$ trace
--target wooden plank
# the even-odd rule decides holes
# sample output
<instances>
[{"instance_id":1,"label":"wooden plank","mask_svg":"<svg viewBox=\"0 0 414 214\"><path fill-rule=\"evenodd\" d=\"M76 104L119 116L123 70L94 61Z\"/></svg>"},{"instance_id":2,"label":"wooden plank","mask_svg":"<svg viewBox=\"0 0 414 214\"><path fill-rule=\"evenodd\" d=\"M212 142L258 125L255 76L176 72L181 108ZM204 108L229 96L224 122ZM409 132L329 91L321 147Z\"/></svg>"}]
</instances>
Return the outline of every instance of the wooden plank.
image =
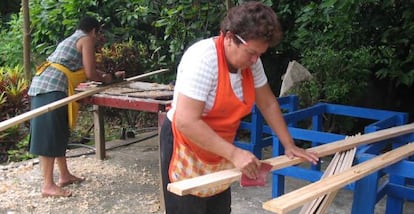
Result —
<instances>
[{"instance_id":1,"label":"wooden plank","mask_svg":"<svg viewBox=\"0 0 414 214\"><path fill-rule=\"evenodd\" d=\"M318 208L317 212L315 213L319 214L323 214L327 213L327 210L330 204L331 204L339 190L336 190L326 195L324 199ZM349 150L346 152L346 156L345 160L342 164L339 172L345 171L345 170L350 168L352 166L353 160L355 156L356 150L356 148ZM337 174L339 173L334 173Z\"/></svg>"},{"instance_id":2,"label":"wooden plank","mask_svg":"<svg viewBox=\"0 0 414 214\"><path fill-rule=\"evenodd\" d=\"M264 209L272 212L281 214L286 213L296 208L302 204L315 198L328 193L339 189L346 185L364 177L372 173L395 163L414 154L414 143L410 143L393 150L392 150L360 164L354 166L336 175L331 176L318 181L269 201L262 204Z\"/></svg>"},{"instance_id":3,"label":"wooden plank","mask_svg":"<svg viewBox=\"0 0 414 214\"><path fill-rule=\"evenodd\" d=\"M317 206L318 207L322 200L323 200L324 196L322 196L304 205L300 211L299 214L306 214L313 213ZM338 164L340 157L340 156L342 153L337 152L334 156L321 178L322 179L329 176L333 174L335 169Z\"/></svg>"},{"instance_id":4,"label":"wooden plank","mask_svg":"<svg viewBox=\"0 0 414 214\"><path fill-rule=\"evenodd\" d=\"M316 152L318 157L323 157L329 155L335 154L336 152L348 150L358 146L372 143L391 138L414 132L414 123L410 123L410 124L398 126L358 136L329 143L308 149L308 151ZM233 168L234 169L225 170L205 175L168 184L168 190L178 195L186 195L209 187L213 187L222 184L231 183L240 180L241 174L240 170ZM291 159L284 155L264 160L266 162L273 165L272 171L278 169L293 165L295 165L305 161L306 160L296 157Z\"/></svg>"},{"instance_id":5,"label":"wooden plank","mask_svg":"<svg viewBox=\"0 0 414 214\"><path fill-rule=\"evenodd\" d=\"M13 126L43 114L51 111L68 104L68 103L79 100L92 95L98 93L107 89L114 86L124 84L128 82L137 80L141 79L157 74L167 71L169 69L161 69L154 71L150 72L140 75L134 77L128 78L124 81L103 86L90 89L65 98L32 110L24 113L17 116L4 121L0 122L0 131L2 131Z\"/></svg>"}]
</instances>

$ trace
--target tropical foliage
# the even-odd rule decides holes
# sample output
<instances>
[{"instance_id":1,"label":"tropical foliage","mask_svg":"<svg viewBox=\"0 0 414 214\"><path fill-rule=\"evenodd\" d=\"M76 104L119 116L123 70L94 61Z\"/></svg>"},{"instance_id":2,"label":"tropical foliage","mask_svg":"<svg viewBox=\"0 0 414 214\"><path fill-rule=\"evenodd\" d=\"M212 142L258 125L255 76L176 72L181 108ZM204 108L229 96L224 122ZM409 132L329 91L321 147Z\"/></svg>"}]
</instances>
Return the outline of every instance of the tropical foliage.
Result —
<instances>
[{"instance_id":1,"label":"tropical foliage","mask_svg":"<svg viewBox=\"0 0 414 214\"><path fill-rule=\"evenodd\" d=\"M300 0L296 1L280 0L265 0L264 2L277 12L284 28L284 40L279 46L268 50L262 57L272 89L278 94L280 86L280 77L284 72L289 61L296 60L309 69L315 78L296 87L291 93L298 93L306 106L321 101L345 104L366 105L370 107L412 112L413 106L410 102L414 80L414 2L409 0L394 1L390 0ZM162 0L30 0L31 42L31 60L33 68L49 54L61 40L73 32L79 19L86 14L96 17L102 21L106 42L98 54L100 68L111 70L124 68L132 72L143 72L166 67L172 71L168 74L155 77L151 80L167 83L175 78L175 69L185 49L190 45L200 39L217 35L220 22L227 9L225 5L238 4L243 0L222 1L216 0ZM6 72L17 69L21 73L22 57L22 30L23 18L21 12L4 8L17 8L14 0L3 0L0 12L0 38L2 42L0 46L0 65ZM0 95L0 104L1 112L7 112L7 116L2 115L2 120L22 111L13 107L25 98L16 92L23 92L23 83L18 83L12 88L3 89ZM12 107L7 106L11 101L15 102Z\"/></svg>"},{"instance_id":2,"label":"tropical foliage","mask_svg":"<svg viewBox=\"0 0 414 214\"><path fill-rule=\"evenodd\" d=\"M29 107L27 93L28 85L28 81L24 77L24 73L21 71L23 70L21 66L16 66L12 68L10 67L0 67L0 121L6 120L27 111ZM20 148L17 148L17 145L20 140L24 139L27 134L27 123L22 123L24 124L16 125L4 131L0 132L0 162L7 161L8 159L8 151L11 150L24 148L27 152L27 148L28 144L27 141L20 144L19 145Z\"/></svg>"}]
</instances>

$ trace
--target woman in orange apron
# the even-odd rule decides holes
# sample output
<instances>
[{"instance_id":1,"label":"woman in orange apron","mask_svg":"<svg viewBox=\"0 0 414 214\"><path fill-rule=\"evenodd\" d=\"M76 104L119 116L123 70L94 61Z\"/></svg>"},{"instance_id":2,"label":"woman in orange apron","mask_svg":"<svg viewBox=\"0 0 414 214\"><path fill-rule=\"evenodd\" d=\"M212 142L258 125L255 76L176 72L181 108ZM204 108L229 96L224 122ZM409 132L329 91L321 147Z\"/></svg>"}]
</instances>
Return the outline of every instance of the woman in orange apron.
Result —
<instances>
[{"instance_id":1,"label":"woman in orange apron","mask_svg":"<svg viewBox=\"0 0 414 214\"><path fill-rule=\"evenodd\" d=\"M295 145L289 133L278 104L268 84L260 57L269 47L278 44L282 37L281 27L273 10L261 3L252 1L230 9L227 15L221 24L221 31L219 36L202 40L189 47L184 54L177 69L177 76L172 107L167 114L168 119L164 121L160 135L161 143L160 147L161 167L166 214L227 214L231 212L231 194L229 184L210 188L185 196L178 196L167 191L166 187L169 183L235 167L248 177L254 179L258 176L260 161L251 153L233 145L236 132L242 118L249 114L254 103L259 107L268 124L279 137L284 146L286 155L290 157L302 157L314 163L319 160L315 154L309 153Z\"/></svg>"}]
</instances>

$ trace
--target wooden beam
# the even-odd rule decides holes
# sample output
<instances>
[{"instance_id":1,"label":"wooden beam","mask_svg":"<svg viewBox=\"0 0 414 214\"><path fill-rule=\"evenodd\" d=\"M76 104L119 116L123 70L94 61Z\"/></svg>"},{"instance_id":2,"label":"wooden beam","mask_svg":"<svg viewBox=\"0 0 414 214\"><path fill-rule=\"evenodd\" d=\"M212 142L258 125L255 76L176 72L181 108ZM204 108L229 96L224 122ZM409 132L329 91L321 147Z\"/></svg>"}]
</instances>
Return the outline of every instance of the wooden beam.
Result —
<instances>
[{"instance_id":1,"label":"wooden beam","mask_svg":"<svg viewBox=\"0 0 414 214\"><path fill-rule=\"evenodd\" d=\"M358 136L329 143L308 149L308 151L316 152L318 157L322 157L334 154L337 152L348 150L358 146L372 143L391 138L414 132L414 123L403 125L390 128ZM167 185L168 190L178 195L186 195L209 187L218 186L216 185L231 183L240 180L241 174L240 170L233 168L234 169L225 170L201 176L176 182ZM295 165L305 161L305 160L297 157L290 159L285 155L280 156L264 160L266 162L273 165L272 171L278 169L293 165Z\"/></svg>"},{"instance_id":2,"label":"wooden beam","mask_svg":"<svg viewBox=\"0 0 414 214\"><path fill-rule=\"evenodd\" d=\"M355 147L349 150L336 153L334 157L331 161L324 173L321 177L321 179L337 174L351 167L356 153L356 149ZM317 198L310 202L305 204L300 211L299 214L317 214L322 213L320 214L326 213L326 210L332 202L338 191L334 191L330 193ZM345 138L353 137L355 136L348 136Z\"/></svg>"},{"instance_id":3,"label":"wooden beam","mask_svg":"<svg viewBox=\"0 0 414 214\"><path fill-rule=\"evenodd\" d=\"M0 122L0 131L2 131L13 126L43 114L51 111L68 104L68 103L82 99L105 90L116 85L124 84L128 82L146 78L147 77L167 71L169 69L161 69L154 71L150 72L133 77L125 79L125 81L120 82L93 88L76 94L54 102L32 110L19 115L10 119Z\"/></svg>"},{"instance_id":4,"label":"wooden beam","mask_svg":"<svg viewBox=\"0 0 414 214\"><path fill-rule=\"evenodd\" d=\"M324 199L323 200L319 205L316 211L317 214L323 214L327 213L327 210L330 204L331 204L339 190L335 190L325 195ZM356 150L356 148L349 150L346 153L344 161L342 162L338 172L333 173L335 174L338 174L345 170L350 168L352 166L353 160L355 156Z\"/></svg>"},{"instance_id":5,"label":"wooden beam","mask_svg":"<svg viewBox=\"0 0 414 214\"><path fill-rule=\"evenodd\" d=\"M323 179L291 192L283 195L279 197L263 203L263 209L280 214L286 213L315 198L336 190L337 190L346 185L364 177L372 173L395 163L414 154L414 143L410 143L393 150L392 150L360 164L354 166L340 173Z\"/></svg>"}]
</instances>

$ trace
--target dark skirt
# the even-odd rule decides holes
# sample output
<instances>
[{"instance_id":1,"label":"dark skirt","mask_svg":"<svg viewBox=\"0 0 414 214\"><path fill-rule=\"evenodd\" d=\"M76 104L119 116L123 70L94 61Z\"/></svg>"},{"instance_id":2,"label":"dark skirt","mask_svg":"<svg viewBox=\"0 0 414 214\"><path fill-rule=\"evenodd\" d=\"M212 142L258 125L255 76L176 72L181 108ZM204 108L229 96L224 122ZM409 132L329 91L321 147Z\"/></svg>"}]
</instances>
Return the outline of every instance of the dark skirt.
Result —
<instances>
[{"instance_id":1,"label":"dark skirt","mask_svg":"<svg viewBox=\"0 0 414 214\"><path fill-rule=\"evenodd\" d=\"M66 151L68 144L69 137L68 114L67 104L64 106L31 119L30 126L30 153L37 155L51 157L61 157L66 155ZM44 94L40 94L31 98L31 109L35 109L42 106L67 97L66 93L57 91Z\"/></svg>"},{"instance_id":2,"label":"dark skirt","mask_svg":"<svg viewBox=\"0 0 414 214\"><path fill-rule=\"evenodd\" d=\"M231 190L230 188L216 195L208 197L199 197L192 195L179 196L172 193L167 190L167 186L170 182L168 174L168 171L173 150L173 135L171 127L171 122L167 117L163 122L159 138L160 136L160 153L161 175L165 210L167 214L231 214Z\"/></svg>"}]
</instances>

